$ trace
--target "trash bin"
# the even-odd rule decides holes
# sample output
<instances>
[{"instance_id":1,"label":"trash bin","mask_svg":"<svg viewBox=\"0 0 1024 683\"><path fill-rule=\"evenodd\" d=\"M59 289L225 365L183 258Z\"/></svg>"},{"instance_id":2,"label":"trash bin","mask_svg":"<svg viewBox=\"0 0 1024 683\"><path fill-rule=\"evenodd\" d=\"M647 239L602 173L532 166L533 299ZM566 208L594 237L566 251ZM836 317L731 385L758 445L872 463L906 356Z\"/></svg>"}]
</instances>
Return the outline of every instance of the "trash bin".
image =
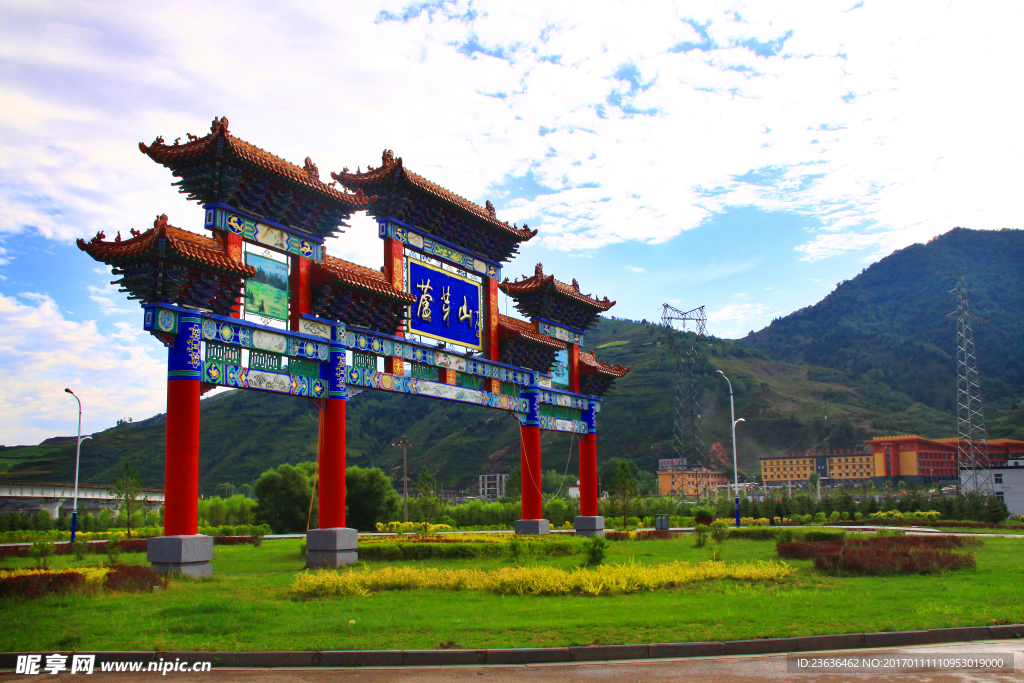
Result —
<instances>
[{"instance_id":1,"label":"trash bin","mask_svg":"<svg viewBox=\"0 0 1024 683\"><path fill-rule=\"evenodd\" d=\"M665 514L660 514L655 516L654 524L655 530L669 530L670 526L669 515Z\"/></svg>"}]
</instances>

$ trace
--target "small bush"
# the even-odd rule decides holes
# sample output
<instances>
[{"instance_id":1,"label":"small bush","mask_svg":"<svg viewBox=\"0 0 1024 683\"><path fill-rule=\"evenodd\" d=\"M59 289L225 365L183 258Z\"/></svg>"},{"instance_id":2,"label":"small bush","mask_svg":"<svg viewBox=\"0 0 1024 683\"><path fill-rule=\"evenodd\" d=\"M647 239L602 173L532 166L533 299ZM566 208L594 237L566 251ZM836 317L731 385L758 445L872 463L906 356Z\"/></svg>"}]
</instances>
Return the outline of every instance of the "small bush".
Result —
<instances>
[{"instance_id":1,"label":"small bush","mask_svg":"<svg viewBox=\"0 0 1024 683\"><path fill-rule=\"evenodd\" d=\"M599 536L594 536L588 542L586 548L586 565L593 567L599 566L604 560L606 552L607 546L605 539Z\"/></svg>"},{"instance_id":2,"label":"small bush","mask_svg":"<svg viewBox=\"0 0 1024 683\"><path fill-rule=\"evenodd\" d=\"M261 531L257 531L250 536L251 543L255 547L260 547L262 543L265 534Z\"/></svg>"},{"instance_id":3,"label":"small bush","mask_svg":"<svg viewBox=\"0 0 1024 683\"><path fill-rule=\"evenodd\" d=\"M142 552L147 552L147 539L133 539L131 540L123 540L115 542L108 542L108 544L113 544L117 545L120 551L129 553Z\"/></svg>"},{"instance_id":4,"label":"small bush","mask_svg":"<svg viewBox=\"0 0 1024 683\"><path fill-rule=\"evenodd\" d=\"M111 541L106 543L107 564L112 567L119 564L122 551L119 542Z\"/></svg>"},{"instance_id":5,"label":"small bush","mask_svg":"<svg viewBox=\"0 0 1024 683\"><path fill-rule=\"evenodd\" d=\"M133 592L150 592L157 587L165 587L168 580L149 567L124 565L115 565L104 579L104 587L110 591Z\"/></svg>"},{"instance_id":6,"label":"small bush","mask_svg":"<svg viewBox=\"0 0 1024 683\"><path fill-rule=\"evenodd\" d=\"M89 551L88 542L84 540L77 540L71 544L74 557L79 561L83 560Z\"/></svg>"},{"instance_id":7,"label":"small bush","mask_svg":"<svg viewBox=\"0 0 1024 683\"><path fill-rule=\"evenodd\" d=\"M828 541L840 541L845 538L845 532L841 530L823 529L812 529L806 531L798 532L797 537L800 540L805 542Z\"/></svg>"},{"instance_id":8,"label":"small bush","mask_svg":"<svg viewBox=\"0 0 1024 683\"><path fill-rule=\"evenodd\" d=\"M54 543L51 541L40 540L34 542L30 548L29 554L36 562L38 568L45 568L48 564L48 558L54 554Z\"/></svg>"},{"instance_id":9,"label":"small bush","mask_svg":"<svg viewBox=\"0 0 1024 683\"><path fill-rule=\"evenodd\" d=\"M728 524L721 520L715 520L710 526L710 536L716 543L721 544L724 540L729 530Z\"/></svg>"},{"instance_id":10,"label":"small bush","mask_svg":"<svg viewBox=\"0 0 1024 683\"><path fill-rule=\"evenodd\" d=\"M43 572L0 579L0 598L10 598L33 599L55 594L64 594L74 589L80 588L84 583L84 578L82 574L74 572L66 572L58 573Z\"/></svg>"},{"instance_id":11,"label":"small bush","mask_svg":"<svg viewBox=\"0 0 1024 683\"><path fill-rule=\"evenodd\" d=\"M695 528L695 547L704 547L707 541L710 529L708 525L698 524Z\"/></svg>"}]
</instances>

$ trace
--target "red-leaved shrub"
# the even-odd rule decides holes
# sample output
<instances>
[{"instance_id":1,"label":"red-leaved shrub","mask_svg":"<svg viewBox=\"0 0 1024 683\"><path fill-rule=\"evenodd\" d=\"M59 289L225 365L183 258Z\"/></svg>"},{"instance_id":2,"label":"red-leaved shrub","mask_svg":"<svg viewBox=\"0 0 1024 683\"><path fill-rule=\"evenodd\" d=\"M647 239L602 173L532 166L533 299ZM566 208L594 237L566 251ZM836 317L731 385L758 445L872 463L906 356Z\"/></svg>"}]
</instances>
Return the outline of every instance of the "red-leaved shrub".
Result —
<instances>
[{"instance_id":1,"label":"red-leaved shrub","mask_svg":"<svg viewBox=\"0 0 1024 683\"><path fill-rule=\"evenodd\" d=\"M104 579L104 588L111 591L134 592L147 592L152 591L154 587L166 587L167 579L149 567L132 565L114 565Z\"/></svg>"},{"instance_id":2,"label":"red-leaved shrub","mask_svg":"<svg viewBox=\"0 0 1024 683\"><path fill-rule=\"evenodd\" d=\"M902 536L843 541L825 541L777 544L777 552L782 559L811 559L818 570L865 575L884 575L913 573L928 574L977 566L973 555L952 553L950 549L982 544L978 539L949 536Z\"/></svg>"},{"instance_id":3,"label":"red-leaved shrub","mask_svg":"<svg viewBox=\"0 0 1024 683\"><path fill-rule=\"evenodd\" d=\"M11 577L0 579L0 598L16 598L29 599L38 598L52 594L62 594L82 586L84 578L81 574L73 572L55 573L45 572Z\"/></svg>"}]
</instances>

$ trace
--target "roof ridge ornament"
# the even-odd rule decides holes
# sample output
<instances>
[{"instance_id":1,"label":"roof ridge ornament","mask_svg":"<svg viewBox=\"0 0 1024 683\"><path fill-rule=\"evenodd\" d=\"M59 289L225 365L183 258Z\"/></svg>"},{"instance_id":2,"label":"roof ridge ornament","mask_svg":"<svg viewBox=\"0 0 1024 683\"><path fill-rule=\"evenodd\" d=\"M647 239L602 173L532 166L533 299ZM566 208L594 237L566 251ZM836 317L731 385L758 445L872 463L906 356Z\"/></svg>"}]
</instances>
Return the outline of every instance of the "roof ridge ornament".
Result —
<instances>
[{"instance_id":1,"label":"roof ridge ornament","mask_svg":"<svg viewBox=\"0 0 1024 683\"><path fill-rule=\"evenodd\" d=\"M320 181L320 176L318 168L316 164L312 162L311 158L307 156L304 163L304 170L311 180Z\"/></svg>"},{"instance_id":2,"label":"roof ridge ornament","mask_svg":"<svg viewBox=\"0 0 1024 683\"><path fill-rule=\"evenodd\" d=\"M228 119L222 116L221 118L214 117L211 126L211 133L216 136L219 135L225 135L229 134L228 125Z\"/></svg>"},{"instance_id":3,"label":"roof ridge ornament","mask_svg":"<svg viewBox=\"0 0 1024 683\"><path fill-rule=\"evenodd\" d=\"M496 217L496 211L494 206L490 200L485 200L485 210L489 213L491 217Z\"/></svg>"}]
</instances>

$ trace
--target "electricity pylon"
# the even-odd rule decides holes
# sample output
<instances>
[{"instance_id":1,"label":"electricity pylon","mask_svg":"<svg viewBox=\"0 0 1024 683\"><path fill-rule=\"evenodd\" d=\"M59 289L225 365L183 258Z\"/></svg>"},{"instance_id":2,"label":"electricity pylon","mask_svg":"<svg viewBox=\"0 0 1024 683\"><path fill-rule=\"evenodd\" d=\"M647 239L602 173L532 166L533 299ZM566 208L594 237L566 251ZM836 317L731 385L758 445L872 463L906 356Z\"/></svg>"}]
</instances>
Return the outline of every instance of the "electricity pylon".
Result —
<instances>
[{"instance_id":1,"label":"electricity pylon","mask_svg":"<svg viewBox=\"0 0 1024 683\"><path fill-rule=\"evenodd\" d=\"M969 309L967 290L963 273L957 273L956 287L949 292L956 300L957 309L947 316L957 320L957 403L958 433L958 492L965 495L977 490L984 495L993 495L993 485L987 449L978 370L976 361L971 319L979 317ZM961 472L969 470L966 480Z\"/></svg>"},{"instance_id":2,"label":"electricity pylon","mask_svg":"<svg viewBox=\"0 0 1024 683\"><path fill-rule=\"evenodd\" d=\"M669 345L675 357L675 370L676 392L674 411L674 451L680 466L672 468L672 487L682 498L684 491L684 471L690 468L694 470L697 498L708 495L709 484L702 436L699 400L695 372L696 361L701 349L701 345L706 342L706 317L703 306L685 312L663 303L662 322ZM686 344L684 340L676 331L685 331L691 323L696 336L692 344Z\"/></svg>"}]
</instances>

